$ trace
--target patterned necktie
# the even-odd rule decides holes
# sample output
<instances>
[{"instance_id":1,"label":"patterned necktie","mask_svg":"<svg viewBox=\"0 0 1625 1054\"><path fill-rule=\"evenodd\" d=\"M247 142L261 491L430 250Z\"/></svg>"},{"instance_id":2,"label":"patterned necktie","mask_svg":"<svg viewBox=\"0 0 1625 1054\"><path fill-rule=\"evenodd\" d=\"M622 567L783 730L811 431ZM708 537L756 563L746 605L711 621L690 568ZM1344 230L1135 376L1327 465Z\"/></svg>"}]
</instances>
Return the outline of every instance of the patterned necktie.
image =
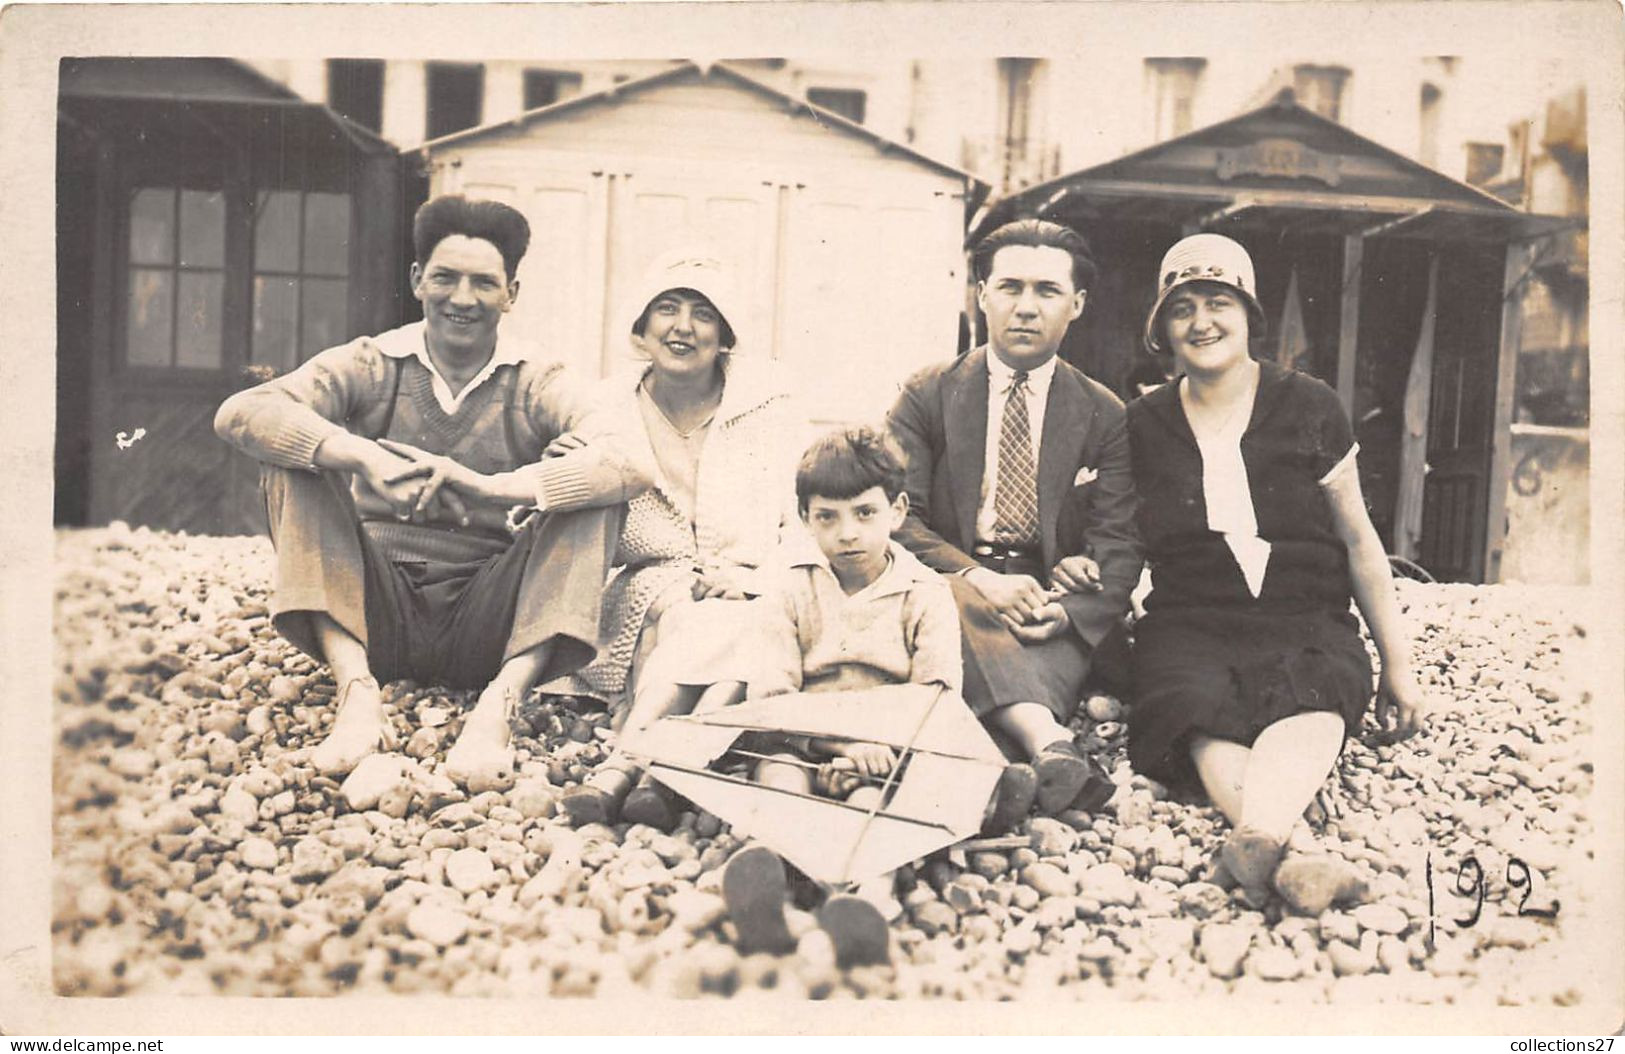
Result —
<instances>
[{"instance_id":1,"label":"patterned necktie","mask_svg":"<svg viewBox=\"0 0 1625 1054\"><path fill-rule=\"evenodd\" d=\"M1028 400L1028 373L1017 369L1007 394L1003 412L998 455L998 471L994 500L994 541L1004 546L1021 547L1035 545L1038 540L1036 472L1032 448Z\"/></svg>"}]
</instances>

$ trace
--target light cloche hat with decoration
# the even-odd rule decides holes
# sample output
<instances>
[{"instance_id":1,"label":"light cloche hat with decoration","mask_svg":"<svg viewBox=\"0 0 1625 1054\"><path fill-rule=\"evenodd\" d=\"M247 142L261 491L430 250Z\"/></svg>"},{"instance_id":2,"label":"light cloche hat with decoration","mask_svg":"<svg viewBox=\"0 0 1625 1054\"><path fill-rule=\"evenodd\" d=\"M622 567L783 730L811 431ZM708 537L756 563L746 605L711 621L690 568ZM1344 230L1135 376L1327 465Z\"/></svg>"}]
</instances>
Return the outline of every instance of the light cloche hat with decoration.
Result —
<instances>
[{"instance_id":1,"label":"light cloche hat with decoration","mask_svg":"<svg viewBox=\"0 0 1625 1054\"><path fill-rule=\"evenodd\" d=\"M634 324L661 293L676 289L690 289L703 295L723 318L737 339L742 325L748 324L728 265L720 253L706 245L691 245L663 253L652 261L628 296L626 313Z\"/></svg>"},{"instance_id":2,"label":"light cloche hat with decoration","mask_svg":"<svg viewBox=\"0 0 1625 1054\"><path fill-rule=\"evenodd\" d=\"M1145 346L1154 353L1163 354L1168 350L1162 347L1158 324L1160 313L1172 293L1183 285L1200 281L1229 286L1240 294L1249 314L1254 333L1261 334L1265 323L1263 311L1257 299L1254 266L1246 250L1234 240L1219 234L1201 233L1183 238L1167 251L1158 270L1158 297L1147 318L1144 334Z\"/></svg>"}]
</instances>

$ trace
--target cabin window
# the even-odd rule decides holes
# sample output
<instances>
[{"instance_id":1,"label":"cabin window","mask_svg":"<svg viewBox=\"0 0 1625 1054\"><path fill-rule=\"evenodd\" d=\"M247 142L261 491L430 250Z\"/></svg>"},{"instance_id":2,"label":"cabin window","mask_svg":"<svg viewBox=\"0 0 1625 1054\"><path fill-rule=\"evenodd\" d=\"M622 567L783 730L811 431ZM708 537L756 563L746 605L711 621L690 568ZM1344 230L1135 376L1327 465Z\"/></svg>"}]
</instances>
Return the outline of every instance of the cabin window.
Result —
<instances>
[{"instance_id":1,"label":"cabin window","mask_svg":"<svg viewBox=\"0 0 1625 1054\"><path fill-rule=\"evenodd\" d=\"M1502 171L1504 163L1505 146L1499 143L1469 142L1466 146L1467 157L1466 170L1466 182L1475 185L1483 185L1497 178Z\"/></svg>"},{"instance_id":2,"label":"cabin window","mask_svg":"<svg viewBox=\"0 0 1625 1054\"><path fill-rule=\"evenodd\" d=\"M348 286L351 200L348 194L291 190L260 190L256 196L251 354L252 361L288 370L321 350L343 342L348 332Z\"/></svg>"},{"instance_id":3,"label":"cabin window","mask_svg":"<svg viewBox=\"0 0 1625 1054\"><path fill-rule=\"evenodd\" d=\"M1344 67L1311 65L1294 66L1294 89L1297 100L1306 108L1330 120L1341 121L1343 96L1351 72Z\"/></svg>"},{"instance_id":4,"label":"cabin window","mask_svg":"<svg viewBox=\"0 0 1625 1054\"><path fill-rule=\"evenodd\" d=\"M427 95L426 138L433 139L476 126L481 122L484 87L484 69L480 64L430 63L427 68Z\"/></svg>"},{"instance_id":5,"label":"cabin window","mask_svg":"<svg viewBox=\"0 0 1625 1054\"><path fill-rule=\"evenodd\" d=\"M1420 135L1418 159L1422 164L1432 168L1438 168L1438 151L1443 91L1431 83L1424 83L1420 90Z\"/></svg>"},{"instance_id":6,"label":"cabin window","mask_svg":"<svg viewBox=\"0 0 1625 1054\"><path fill-rule=\"evenodd\" d=\"M857 123L864 122L866 111L866 92L859 90L824 88L809 88L806 93L808 101L825 109L832 111Z\"/></svg>"},{"instance_id":7,"label":"cabin window","mask_svg":"<svg viewBox=\"0 0 1625 1054\"><path fill-rule=\"evenodd\" d=\"M1157 142L1184 134L1192 129L1195 99L1201 77L1207 62L1205 58L1187 57L1155 57L1145 59L1146 88L1151 110L1151 140Z\"/></svg>"},{"instance_id":8,"label":"cabin window","mask_svg":"<svg viewBox=\"0 0 1625 1054\"><path fill-rule=\"evenodd\" d=\"M540 108L579 94L582 82L581 74L540 69L529 69L524 72L523 85L523 109L528 110Z\"/></svg>"},{"instance_id":9,"label":"cabin window","mask_svg":"<svg viewBox=\"0 0 1625 1054\"><path fill-rule=\"evenodd\" d=\"M247 361L284 371L349 337L349 298L351 202L350 194L292 189L264 189L240 195L236 191L138 185L131 191L128 209L123 363L134 368L219 370Z\"/></svg>"},{"instance_id":10,"label":"cabin window","mask_svg":"<svg viewBox=\"0 0 1625 1054\"><path fill-rule=\"evenodd\" d=\"M142 367L176 367L214 369L221 367L225 279L226 199L222 192L166 186L148 186L135 188L129 205L129 256L125 353L128 365Z\"/></svg>"},{"instance_id":11,"label":"cabin window","mask_svg":"<svg viewBox=\"0 0 1625 1054\"><path fill-rule=\"evenodd\" d=\"M327 62L327 92L328 104L333 110L368 129L378 133L382 126L382 106L384 79L384 64L381 60L334 59Z\"/></svg>"}]
</instances>

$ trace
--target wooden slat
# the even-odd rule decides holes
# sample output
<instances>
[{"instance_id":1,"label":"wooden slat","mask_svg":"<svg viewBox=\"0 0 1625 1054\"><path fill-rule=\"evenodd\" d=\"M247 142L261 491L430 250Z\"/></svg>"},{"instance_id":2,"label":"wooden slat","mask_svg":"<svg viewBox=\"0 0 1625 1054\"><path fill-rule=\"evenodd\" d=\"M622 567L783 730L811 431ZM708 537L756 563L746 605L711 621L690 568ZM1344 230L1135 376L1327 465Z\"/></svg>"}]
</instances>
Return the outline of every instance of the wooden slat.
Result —
<instances>
[{"instance_id":1,"label":"wooden slat","mask_svg":"<svg viewBox=\"0 0 1625 1054\"><path fill-rule=\"evenodd\" d=\"M1349 235L1344 237L1340 320L1336 390L1346 412L1352 420L1354 413L1356 353L1358 338L1359 299L1363 254L1363 239L1357 235Z\"/></svg>"},{"instance_id":2,"label":"wooden slat","mask_svg":"<svg viewBox=\"0 0 1625 1054\"><path fill-rule=\"evenodd\" d=\"M1435 254L1430 261L1428 275L1428 292L1419 334L1408 375L1400 423L1400 464L1393 532L1393 551L1402 558L1416 560L1423 516L1429 412L1431 408L1439 261Z\"/></svg>"},{"instance_id":3,"label":"wooden slat","mask_svg":"<svg viewBox=\"0 0 1625 1054\"><path fill-rule=\"evenodd\" d=\"M1519 286L1532 258L1532 248L1525 243L1507 246L1504 266L1501 319L1494 397L1491 456L1487 480L1488 491L1484 540L1484 582L1499 582L1507 526L1506 519L1507 491L1511 467L1511 428L1514 406L1517 357L1521 342L1521 294Z\"/></svg>"}]
</instances>

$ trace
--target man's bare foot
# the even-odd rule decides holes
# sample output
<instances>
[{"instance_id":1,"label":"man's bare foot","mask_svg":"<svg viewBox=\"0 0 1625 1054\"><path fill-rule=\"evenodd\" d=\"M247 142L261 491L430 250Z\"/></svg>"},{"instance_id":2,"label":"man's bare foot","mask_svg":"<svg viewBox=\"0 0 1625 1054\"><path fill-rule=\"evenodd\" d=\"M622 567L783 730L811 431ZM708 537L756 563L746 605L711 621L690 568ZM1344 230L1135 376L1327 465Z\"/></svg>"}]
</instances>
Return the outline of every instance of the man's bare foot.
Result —
<instances>
[{"instance_id":1,"label":"man's bare foot","mask_svg":"<svg viewBox=\"0 0 1625 1054\"><path fill-rule=\"evenodd\" d=\"M473 711L469 715L457 740L447 753L443 770L452 780L463 785L472 793L506 789L513 781L514 753L511 744L510 720L518 705L518 693L506 687L492 684L483 691Z\"/></svg>"},{"instance_id":2,"label":"man's bare foot","mask_svg":"<svg viewBox=\"0 0 1625 1054\"><path fill-rule=\"evenodd\" d=\"M365 757L378 751L381 745L393 750L393 730L386 717L380 687L371 676L351 680L342 686L336 700L337 711L331 733L311 752L310 761L320 774L331 776L344 776L355 768Z\"/></svg>"}]
</instances>

